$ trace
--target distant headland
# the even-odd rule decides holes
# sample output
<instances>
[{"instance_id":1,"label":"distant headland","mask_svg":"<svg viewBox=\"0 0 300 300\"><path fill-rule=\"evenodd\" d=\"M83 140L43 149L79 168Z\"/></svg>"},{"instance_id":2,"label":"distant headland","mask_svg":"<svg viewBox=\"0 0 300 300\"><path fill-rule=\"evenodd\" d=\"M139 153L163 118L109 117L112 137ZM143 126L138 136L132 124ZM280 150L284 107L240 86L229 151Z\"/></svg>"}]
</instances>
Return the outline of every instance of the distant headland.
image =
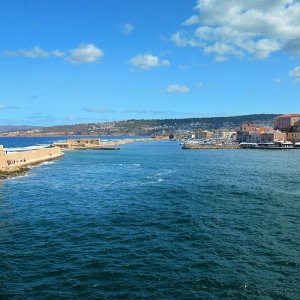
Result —
<instances>
[{"instance_id":1,"label":"distant headland","mask_svg":"<svg viewBox=\"0 0 300 300\"><path fill-rule=\"evenodd\" d=\"M72 136L70 135L79 136L150 136L159 134L163 132L172 132L189 131L198 129L215 130L223 128L236 128L245 123L252 123L264 126L273 126L274 122L274 118L278 116L278 114L251 114L249 115L230 116L220 117L208 117L194 118L170 119L136 120L136 119L121 121L104 122L54 126L48 127L16 126L0 126L0 136Z\"/></svg>"}]
</instances>

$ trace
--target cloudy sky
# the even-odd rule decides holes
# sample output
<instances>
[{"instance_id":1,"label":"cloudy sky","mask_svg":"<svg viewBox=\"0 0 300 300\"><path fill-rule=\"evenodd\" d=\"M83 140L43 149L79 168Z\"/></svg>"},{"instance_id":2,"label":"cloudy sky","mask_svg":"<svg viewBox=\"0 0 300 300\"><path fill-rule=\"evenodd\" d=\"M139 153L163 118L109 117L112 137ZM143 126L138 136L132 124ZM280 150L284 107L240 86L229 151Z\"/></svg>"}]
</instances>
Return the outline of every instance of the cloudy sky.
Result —
<instances>
[{"instance_id":1,"label":"cloudy sky","mask_svg":"<svg viewBox=\"0 0 300 300\"><path fill-rule=\"evenodd\" d=\"M300 1L290 0L97 0L9 0L1 2L0 17L0 124L52 125L130 119L171 118L233 115L259 113L277 113L300 112Z\"/></svg>"}]
</instances>

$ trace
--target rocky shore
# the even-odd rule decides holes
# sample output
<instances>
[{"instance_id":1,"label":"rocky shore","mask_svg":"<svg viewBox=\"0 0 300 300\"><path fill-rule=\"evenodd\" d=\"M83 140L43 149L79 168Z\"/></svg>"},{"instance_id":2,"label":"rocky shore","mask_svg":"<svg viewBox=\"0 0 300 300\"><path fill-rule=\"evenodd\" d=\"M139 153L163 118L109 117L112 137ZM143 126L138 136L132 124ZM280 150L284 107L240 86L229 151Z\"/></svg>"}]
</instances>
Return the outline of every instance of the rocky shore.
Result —
<instances>
[{"instance_id":1,"label":"rocky shore","mask_svg":"<svg viewBox=\"0 0 300 300\"><path fill-rule=\"evenodd\" d=\"M19 176L23 176L31 169L28 167L20 167L13 170L7 171L0 171L0 180L2 180Z\"/></svg>"}]
</instances>

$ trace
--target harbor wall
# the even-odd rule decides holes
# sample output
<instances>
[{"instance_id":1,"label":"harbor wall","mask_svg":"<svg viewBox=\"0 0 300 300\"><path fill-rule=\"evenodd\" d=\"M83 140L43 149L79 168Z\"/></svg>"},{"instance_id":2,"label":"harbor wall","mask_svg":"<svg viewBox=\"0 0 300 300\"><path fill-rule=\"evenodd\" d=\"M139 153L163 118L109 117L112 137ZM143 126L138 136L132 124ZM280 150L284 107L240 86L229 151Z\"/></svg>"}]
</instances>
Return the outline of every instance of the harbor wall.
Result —
<instances>
[{"instance_id":1,"label":"harbor wall","mask_svg":"<svg viewBox=\"0 0 300 300\"><path fill-rule=\"evenodd\" d=\"M45 148L34 150L18 152L8 153L7 154L2 152L0 156L0 171L4 172L8 172L13 171L19 168L49 160L55 159L64 155L59 147L52 147L50 148Z\"/></svg>"},{"instance_id":2,"label":"harbor wall","mask_svg":"<svg viewBox=\"0 0 300 300\"><path fill-rule=\"evenodd\" d=\"M107 147L116 147L122 145L124 145L129 143L138 142L153 141L156 139L150 138L133 138L129 139L125 139L106 141L102 141L99 139L76 139L78 140L70 139L69 140L62 142L55 142L53 145L65 150L94 149L99 149Z\"/></svg>"}]
</instances>

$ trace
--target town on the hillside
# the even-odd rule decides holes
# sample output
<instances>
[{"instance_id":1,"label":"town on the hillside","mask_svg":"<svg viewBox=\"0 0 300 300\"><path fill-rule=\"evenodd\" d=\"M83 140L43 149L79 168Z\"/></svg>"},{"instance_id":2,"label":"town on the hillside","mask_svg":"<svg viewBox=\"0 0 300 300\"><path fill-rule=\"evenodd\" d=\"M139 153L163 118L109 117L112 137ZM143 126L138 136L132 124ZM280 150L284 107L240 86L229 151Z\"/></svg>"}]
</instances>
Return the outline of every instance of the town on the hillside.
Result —
<instances>
[{"instance_id":1,"label":"town on the hillside","mask_svg":"<svg viewBox=\"0 0 300 300\"><path fill-rule=\"evenodd\" d=\"M197 129L214 130L224 128L237 128L244 123L250 123L259 124L265 126L273 126L274 118L278 116L278 114L253 114L249 115L226 116L214 117L183 118L173 119L137 119L117 121L89 123L48 126L30 126L26 125L20 126L10 126L0 125L0 136L14 137L23 136L21 137L32 136L88 136L92 137L107 136L132 136L151 136L160 134L163 132L176 133L188 131L192 131Z\"/></svg>"},{"instance_id":2,"label":"town on the hillside","mask_svg":"<svg viewBox=\"0 0 300 300\"><path fill-rule=\"evenodd\" d=\"M229 129L227 128L215 130L204 130L200 129L190 132L182 132L174 134L174 138L181 141L184 146L183 149L191 149L207 147L214 147L233 148L237 147L242 148L265 148L269 149L280 148L296 148L300 147L300 114L287 114L278 116L275 118L273 127L249 123L242 124L238 129Z\"/></svg>"},{"instance_id":3,"label":"town on the hillside","mask_svg":"<svg viewBox=\"0 0 300 300\"><path fill-rule=\"evenodd\" d=\"M40 129L32 129L20 131L16 131L2 132L1 136L73 136L78 139L85 137L113 136L129 136L134 136L135 132L143 133L142 136L151 136L151 140L178 140L182 144L184 149L211 148L270 148L275 149L300 147L300 114L270 115L257 115L192 119L156 120L132 120L116 122L111 123L115 126L116 131L110 132L94 131L94 125L88 124L62 126ZM59 145L59 147L65 147L65 144ZM136 132L137 128L144 129ZM89 149L89 144L84 147ZM237 123L242 120L244 123ZM258 120L258 122L253 122L253 120ZM101 149L105 146L101 144Z\"/></svg>"},{"instance_id":4,"label":"town on the hillside","mask_svg":"<svg viewBox=\"0 0 300 300\"><path fill-rule=\"evenodd\" d=\"M119 150L119 145L135 142L169 140L179 140L183 145L182 149L235 149L239 148L272 149L300 149L300 114L288 114L277 116L272 127L249 123L242 124L237 130L225 128L224 129L210 130L198 129L193 131L168 133L163 132L150 138L121 139L108 141L101 140L100 138L91 138L69 139L63 142L56 142L48 147L29 151L12 152L5 149L0 144L0 179L22 174L27 171L27 166L49 160L55 159L62 156L64 150Z\"/></svg>"}]
</instances>

